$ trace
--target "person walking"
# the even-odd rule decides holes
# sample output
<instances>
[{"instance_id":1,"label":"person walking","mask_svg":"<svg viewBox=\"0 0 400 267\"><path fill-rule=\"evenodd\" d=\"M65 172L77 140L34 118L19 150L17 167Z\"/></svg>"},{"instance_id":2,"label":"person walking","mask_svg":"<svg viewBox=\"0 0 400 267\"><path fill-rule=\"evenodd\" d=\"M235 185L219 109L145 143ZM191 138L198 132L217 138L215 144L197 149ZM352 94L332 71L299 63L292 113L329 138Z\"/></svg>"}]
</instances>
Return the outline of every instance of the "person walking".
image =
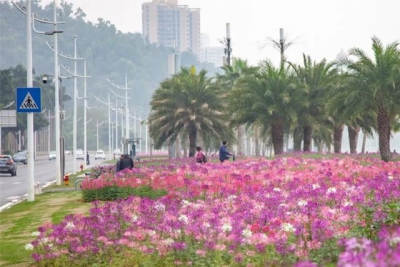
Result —
<instances>
[{"instance_id":1,"label":"person walking","mask_svg":"<svg viewBox=\"0 0 400 267\"><path fill-rule=\"evenodd\" d=\"M121 169L121 161L125 156L126 155L122 154L121 153L120 158L117 162L116 165L115 172L119 172Z\"/></svg>"},{"instance_id":2,"label":"person walking","mask_svg":"<svg viewBox=\"0 0 400 267\"><path fill-rule=\"evenodd\" d=\"M219 150L219 159L222 164L224 161L229 159L231 157L228 157L234 155L229 152L228 151L226 145L227 145L227 141L223 141L222 144L222 145Z\"/></svg>"},{"instance_id":3,"label":"person walking","mask_svg":"<svg viewBox=\"0 0 400 267\"><path fill-rule=\"evenodd\" d=\"M90 159L89 154L87 151L86 158L86 165L90 165Z\"/></svg>"},{"instance_id":4,"label":"person walking","mask_svg":"<svg viewBox=\"0 0 400 267\"><path fill-rule=\"evenodd\" d=\"M121 158L117 163L116 170L116 172L121 171L125 169L129 169L131 170L134 166L133 159L127 154L123 154L122 153Z\"/></svg>"},{"instance_id":5,"label":"person walking","mask_svg":"<svg viewBox=\"0 0 400 267\"><path fill-rule=\"evenodd\" d=\"M199 163L205 163L207 162L206 157L203 151L200 146L197 146L196 149L197 153L196 154L196 162Z\"/></svg>"}]
</instances>

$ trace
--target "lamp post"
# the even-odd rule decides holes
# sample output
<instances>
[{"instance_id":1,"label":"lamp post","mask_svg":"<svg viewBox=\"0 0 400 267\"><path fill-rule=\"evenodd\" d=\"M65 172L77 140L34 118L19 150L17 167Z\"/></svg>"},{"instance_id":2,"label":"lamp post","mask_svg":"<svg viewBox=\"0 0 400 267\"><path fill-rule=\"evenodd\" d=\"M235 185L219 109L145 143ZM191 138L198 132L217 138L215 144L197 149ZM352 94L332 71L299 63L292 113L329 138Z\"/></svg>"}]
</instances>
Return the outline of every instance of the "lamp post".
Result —
<instances>
[{"instance_id":1,"label":"lamp post","mask_svg":"<svg viewBox=\"0 0 400 267\"><path fill-rule=\"evenodd\" d=\"M118 89L126 90L125 91L125 97L120 96L116 94L112 91L111 92L115 95L120 98L124 98L125 100L125 139L129 139L130 137L130 131L129 118L128 95L128 90L132 89L130 88L128 88L128 83L127 74L125 74L125 86L123 87L116 84L112 81L108 79L107 80L112 86ZM129 151L125 151L126 153Z\"/></svg>"},{"instance_id":2,"label":"lamp post","mask_svg":"<svg viewBox=\"0 0 400 267\"><path fill-rule=\"evenodd\" d=\"M69 59L74 61L74 71L73 75L74 81L74 93L73 98L74 102L73 123L73 156L74 154L73 161L73 174L77 173L77 169L76 150L77 128L77 96L76 98L77 92L77 60L84 60L84 58L78 58L77 55L77 43L76 36L74 36L74 57L65 55L60 52L56 53L60 56L64 58ZM54 51L55 51L51 45L47 42L46 42L49 47Z\"/></svg>"},{"instance_id":3,"label":"lamp post","mask_svg":"<svg viewBox=\"0 0 400 267\"><path fill-rule=\"evenodd\" d=\"M57 25L66 22L57 22L56 11L56 1L54 0L53 18L54 17L53 22L36 18L32 12L31 5L31 0L26 0L26 12L13 2L17 9L26 15L27 19L26 21L27 33L27 52L26 56L27 60L27 87L29 88L33 87L32 58L32 29L39 33L42 33L46 35L54 35L55 41L55 49L57 52L57 33L61 33L63 32L57 29ZM28 183L27 181L28 189L28 194L27 201L34 201L34 159L31 155L28 159ZM32 156L34 149L34 129L33 113L29 112L27 116L28 150ZM58 185L61 184L60 149L59 139L59 124L60 126L59 116L56 116L56 146L58 159L56 166L56 181ZM54 24L54 30L46 32L39 32L34 29L34 25L33 23L35 20L47 24ZM56 114L59 114L59 93L58 82L55 83L55 108ZM58 61L57 53L55 53L55 75L57 75Z\"/></svg>"},{"instance_id":4,"label":"lamp post","mask_svg":"<svg viewBox=\"0 0 400 267\"><path fill-rule=\"evenodd\" d=\"M110 99L110 95L108 92L108 101L107 103L101 100L97 97L95 97L96 100L101 103L107 106L108 108L108 138L109 158L112 159L112 142L113 144L112 136L112 132L111 127L112 129L111 120L111 106Z\"/></svg>"},{"instance_id":5,"label":"lamp post","mask_svg":"<svg viewBox=\"0 0 400 267\"><path fill-rule=\"evenodd\" d=\"M99 134L98 130L99 126L103 125L105 121L104 121L99 124L98 121L98 119L96 125L97 131L97 135L96 133L97 138L96 147L96 151L99 150Z\"/></svg>"},{"instance_id":6,"label":"lamp post","mask_svg":"<svg viewBox=\"0 0 400 267\"><path fill-rule=\"evenodd\" d=\"M74 78L84 78L84 95L83 97L79 97L76 90L76 98L85 100L84 101L84 151L87 152L87 121L87 99L89 99L87 96L87 78L89 78L92 76L87 76L86 65L86 58L83 58L84 64L84 74L83 76L77 75L76 70L75 68L75 71L73 75ZM70 70L63 65L62 66L68 73L72 74L72 72L68 71ZM86 161L84 161L84 169L86 169ZM75 140L75 147L76 145L76 138ZM76 109L76 105L74 105L75 107ZM77 158L75 157L74 157L75 159ZM76 45L76 40L75 43Z\"/></svg>"}]
</instances>

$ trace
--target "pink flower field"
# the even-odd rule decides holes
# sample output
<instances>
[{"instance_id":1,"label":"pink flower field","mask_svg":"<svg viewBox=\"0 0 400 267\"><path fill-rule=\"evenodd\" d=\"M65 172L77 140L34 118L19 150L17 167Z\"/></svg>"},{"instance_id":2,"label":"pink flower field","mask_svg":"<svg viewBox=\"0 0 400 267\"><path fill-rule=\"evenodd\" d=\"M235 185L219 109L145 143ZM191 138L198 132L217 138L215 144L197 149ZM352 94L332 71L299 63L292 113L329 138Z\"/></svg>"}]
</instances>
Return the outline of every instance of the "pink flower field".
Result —
<instances>
[{"instance_id":1,"label":"pink flower field","mask_svg":"<svg viewBox=\"0 0 400 267\"><path fill-rule=\"evenodd\" d=\"M46 224L40 227L38 236L32 243L34 250L33 257L37 266L48 266L56 263L60 266L87 266L97 262L99 266L142 266L362 266L400 266L400 162L385 162L370 158L307 159L300 157L270 159L249 159L221 164L208 163L202 165L191 163L186 160L150 166L117 173L103 173L98 179L85 181L82 189L99 189L106 186L131 186L148 185L155 189L167 189L168 195L155 200L136 197L110 202L94 202L89 216L75 214L67 216L59 225Z\"/></svg>"}]
</instances>

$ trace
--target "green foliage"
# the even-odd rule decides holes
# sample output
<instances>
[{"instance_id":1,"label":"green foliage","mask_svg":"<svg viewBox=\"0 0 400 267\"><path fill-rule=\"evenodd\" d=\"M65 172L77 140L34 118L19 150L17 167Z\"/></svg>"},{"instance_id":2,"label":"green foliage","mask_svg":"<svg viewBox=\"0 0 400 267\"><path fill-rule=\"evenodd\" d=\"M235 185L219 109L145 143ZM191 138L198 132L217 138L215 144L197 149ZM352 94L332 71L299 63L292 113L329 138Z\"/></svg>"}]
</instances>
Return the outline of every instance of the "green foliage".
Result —
<instances>
[{"instance_id":1,"label":"green foliage","mask_svg":"<svg viewBox=\"0 0 400 267\"><path fill-rule=\"evenodd\" d=\"M110 201L120 199L125 199L131 196L147 197L148 198L155 199L163 196L167 194L167 190L154 190L149 186L142 186L135 188L130 187L126 187L108 186L109 187L104 187L100 189L86 189L82 190L82 197L85 202L91 202L97 200Z\"/></svg>"},{"instance_id":2,"label":"green foliage","mask_svg":"<svg viewBox=\"0 0 400 267\"><path fill-rule=\"evenodd\" d=\"M155 148L158 149L164 145L174 141L178 135L188 136L190 145L189 152L189 156L194 156L197 143L197 135L201 136L203 141L212 139L219 140L232 137L232 134L227 125L228 119L226 112L226 107L223 100L223 88L206 76L207 72L204 69L197 73L196 69L193 65L191 68L182 68L181 72L162 82L152 98L151 105L152 110L149 121L151 136L155 142Z\"/></svg>"}]
</instances>

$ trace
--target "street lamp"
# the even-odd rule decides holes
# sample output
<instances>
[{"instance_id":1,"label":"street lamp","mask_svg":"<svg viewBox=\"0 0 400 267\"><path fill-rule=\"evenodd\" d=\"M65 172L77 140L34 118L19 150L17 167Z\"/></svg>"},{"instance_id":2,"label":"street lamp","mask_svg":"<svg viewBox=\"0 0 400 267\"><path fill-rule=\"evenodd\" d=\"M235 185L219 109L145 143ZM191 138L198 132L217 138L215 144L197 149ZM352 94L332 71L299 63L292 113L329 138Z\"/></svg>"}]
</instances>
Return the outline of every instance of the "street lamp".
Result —
<instances>
[{"instance_id":1,"label":"street lamp","mask_svg":"<svg viewBox=\"0 0 400 267\"><path fill-rule=\"evenodd\" d=\"M111 127L111 106L110 99L110 95L108 92L108 102L106 103L101 100L97 97L95 97L96 100L101 103L107 106L108 108L108 133L109 141L108 139L109 157L111 160L112 156L112 145L113 141L111 137L112 133Z\"/></svg>"},{"instance_id":2,"label":"street lamp","mask_svg":"<svg viewBox=\"0 0 400 267\"><path fill-rule=\"evenodd\" d=\"M96 151L99 150L99 134L98 130L99 126L103 125L105 121L102 121L99 125L98 121L98 119L96 125L97 132L96 137L97 135L96 146Z\"/></svg>"},{"instance_id":3,"label":"street lamp","mask_svg":"<svg viewBox=\"0 0 400 267\"><path fill-rule=\"evenodd\" d=\"M57 54L62 57L68 59L73 60L74 62L74 75L73 73L74 81L74 93L73 98L74 102L73 123L73 154L76 155L76 149L77 129L77 120L76 122L77 114L77 100L76 96L77 92L77 60L82 60L85 58L78 58L77 55L77 45L76 36L74 36L74 57L65 55L57 50ZM74 175L77 171L77 161L75 155L73 158L73 173ZM54 52L55 50L47 41L46 43Z\"/></svg>"},{"instance_id":4,"label":"street lamp","mask_svg":"<svg viewBox=\"0 0 400 267\"><path fill-rule=\"evenodd\" d=\"M120 98L125 98L125 125L126 129L125 134L125 139L129 139L130 138L130 134L129 117L128 96L128 90L132 89L130 88L128 88L127 79L127 74L125 74L125 86L123 87L116 84L111 80L107 79L107 80L114 88L125 90L125 97L120 96L116 94L111 90L110 91L115 95ZM124 148L125 150L125 145ZM127 152L129 151L124 151Z\"/></svg>"}]
</instances>

